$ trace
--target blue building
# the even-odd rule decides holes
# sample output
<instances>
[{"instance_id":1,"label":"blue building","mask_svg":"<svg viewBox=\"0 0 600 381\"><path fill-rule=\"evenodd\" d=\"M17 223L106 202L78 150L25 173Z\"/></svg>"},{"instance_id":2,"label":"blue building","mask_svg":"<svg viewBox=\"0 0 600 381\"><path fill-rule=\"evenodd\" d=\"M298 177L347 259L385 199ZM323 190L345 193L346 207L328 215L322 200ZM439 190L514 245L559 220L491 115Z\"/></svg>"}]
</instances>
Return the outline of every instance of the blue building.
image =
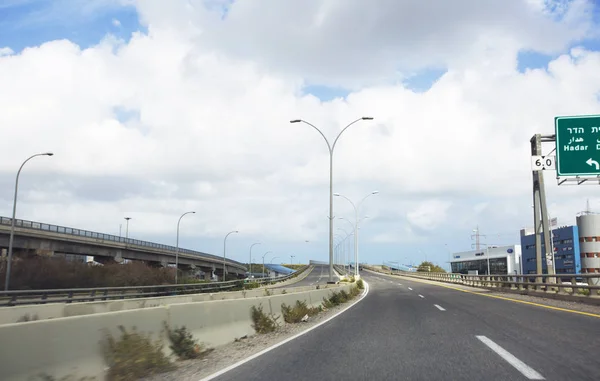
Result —
<instances>
[{"instance_id":1,"label":"blue building","mask_svg":"<svg viewBox=\"0 0 600 381\"><path fill-rule=\"evenodd\" d=\"M552 230L553 236L553 240L556 274L577 274L581 273L581 263L580 256L579 235L577 226L565 226ZM521 232L522 264L522 268L523 274L533 274L537 273L536 262L535 235L532 231L526 231L524 228ZM542 259L542 273L547 274L547 267L545 258ZM542 253L545 253L544 242L544 235L541 234Z\"/></svg>"}]
</instances>

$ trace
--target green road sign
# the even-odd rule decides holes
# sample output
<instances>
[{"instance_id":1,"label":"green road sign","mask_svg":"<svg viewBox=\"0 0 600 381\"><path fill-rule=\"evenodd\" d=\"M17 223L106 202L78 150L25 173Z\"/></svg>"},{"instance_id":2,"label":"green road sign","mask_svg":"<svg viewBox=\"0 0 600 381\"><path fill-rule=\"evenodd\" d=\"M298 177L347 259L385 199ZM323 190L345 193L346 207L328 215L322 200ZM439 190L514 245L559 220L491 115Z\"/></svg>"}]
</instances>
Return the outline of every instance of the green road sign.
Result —
<instances>
[{"instance_id":1,"label":"green road sign","mask_svg":"<svg viewBox=\"0 0 600 381\"><path fill-rule=\"evenodd\" d=\"M558 176L593 176L600 175L600 115L594 116L577 116L555 117L556 147L556 168Z\"/></svg>"}]
</instances>

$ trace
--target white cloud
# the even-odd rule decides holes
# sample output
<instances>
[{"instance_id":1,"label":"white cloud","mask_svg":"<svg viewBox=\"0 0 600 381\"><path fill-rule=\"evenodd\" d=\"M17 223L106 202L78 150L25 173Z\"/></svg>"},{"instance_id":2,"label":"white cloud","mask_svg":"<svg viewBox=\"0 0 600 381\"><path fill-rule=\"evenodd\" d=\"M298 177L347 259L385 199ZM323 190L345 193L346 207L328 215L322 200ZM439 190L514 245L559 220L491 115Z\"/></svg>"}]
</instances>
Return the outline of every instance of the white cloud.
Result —
<instances>
[{"instance_id":1,"label":"white cloud","mask_svg":"<svg viewBox=\"0 0 600 381\"><path fill-rule=\"evenodd\" d=\"M14 53L14 52L11 48L7 47L1 47L0 50L0 57L10 55Z\"/></svg>"},{"instance_id":2,"label":"white cloud","mask_svg":"<svg viewBox=\"0 0 600 381\"><path fill-rule=\"evenodd\" d=\"M187 210L196 210L183 229L195 248L220 253L223 234L239 228L239 260L246 259L247 241L262 240L265 245L287 242L288 250L310 250L294 246L296 242L326 240L328 206L328 152L322 138L307 125L289 123L289 119L302 118L320 127L331 138L345 125L363 114L376 117L375 121L358 123L344 134L335 150L335 191L356 199L377 188L381 193L364 204L363 212L373 217L361 230L361 242L368 247L373 240L381 243L447 241L468 242L471 229L478 224L487 233L516 231L531 220L529 140L534 133L552 133L555 114L596 114L600 106L600 53L576 48L556 59L544 70L516 72L516 53L521 47L553 52L584 33L587 24L572 30L570 21L552 22L524 2L511 1L499 8L494 3L458 1L451 10L433 6L426 25L411 24L409 19L423 19L424 7L382 1L379 6L350 4L343 10L336 1L303 3L302 9L265 2L234 2L224 23L190 3L144 1L137 4L150 33L134 35L128 43L108 37L97 46L84 50L64 39L0 57L0 90L2 138L0 142L0 215L9 215L15 170L27 155L52 149L57 155L29 162L23 173L18 214L24 218L114 233L125 213L134 217L130 232L151 240L171 239L178 215ZM449 66L446 74L426 93L415 93L394 83L394 67L418 68L437 64ZM594 197L595 187L558 188L548 175L548 202L562 205L555 211L561 221L572 221L586 197ZM307 80L361 86L346 99L323 102L300 93ZM336 200L336 216L354 217L349 206ZM309 255L322 257L324 248L311 247ZM359 85L386 80L375 87Z\"/></svg>"},{"instance_id":3,"label":"white cloud","mask_svg":"<svg viewBox=\"0 0 600 381\"><path fill-rule=\"evenodd\" d=\"M112 25L116 27L120 27L121 26L121 22L118 19L114 18L112 20Z\"/></svg>"},{"instance_id":4,"label":"white cloud","mask_svg":"<svg viewBox=\"0 0 600 381\"><path fill-rule=\"evenodd\" d=\"M594 6L588 0L576 0L560 7L553 6L554 1L535 6L526 0L492 1L488 0L420 1L374 0L367 2L360 0L309 0L298 2L284 2L276 0L235 1L229 8L225 22L221 22L222 11L207 11L202 5L203 1L176 2L167 9L157 0L139 1L139 7L145 22L156 28L168 27L182 31L196 30L198 44L242 58L250 58L275 72L301 76L313 83L359 88L366 83L386 83L392 78L402 79L408 70L426 67L468 67L490 49L499 51L498 57L512 59L520 49L554 53L562 49L571 41L581 38L594 29L590 7Z\"/></svg>"}]
</instances>

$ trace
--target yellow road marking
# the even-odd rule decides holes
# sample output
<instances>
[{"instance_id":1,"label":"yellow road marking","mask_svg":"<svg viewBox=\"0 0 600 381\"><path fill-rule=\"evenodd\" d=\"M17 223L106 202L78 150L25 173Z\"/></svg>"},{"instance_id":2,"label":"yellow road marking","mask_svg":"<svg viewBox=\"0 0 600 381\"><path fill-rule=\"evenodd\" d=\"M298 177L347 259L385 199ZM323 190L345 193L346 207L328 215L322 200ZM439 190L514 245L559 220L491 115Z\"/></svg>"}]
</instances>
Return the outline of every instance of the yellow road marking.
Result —
<instances>
[{"instance_id":1,"label":"yellow road marking","mask_svg":"<svg viewBox=\"0 0 600 381\"><path fill-rule=\"evenodd\" d=\"M563 308L546 305L538 303L532 302L516 299L500 296L487 294L483 292L466 290L442 284L431 283L429 282L436 282L434 281L423 282L423 280L410 277L404 277L418 282L429 284L459 291L472 294L494 298L504 300L525 304L549 309L554 310L573 313L597 318L600 318L600 314L596 314L592 313L574 310ZM493 292L493 290L487 290L485 291ZM380 275L390 276L386 274L382 274Z\"/></svg>"}]
</instances>

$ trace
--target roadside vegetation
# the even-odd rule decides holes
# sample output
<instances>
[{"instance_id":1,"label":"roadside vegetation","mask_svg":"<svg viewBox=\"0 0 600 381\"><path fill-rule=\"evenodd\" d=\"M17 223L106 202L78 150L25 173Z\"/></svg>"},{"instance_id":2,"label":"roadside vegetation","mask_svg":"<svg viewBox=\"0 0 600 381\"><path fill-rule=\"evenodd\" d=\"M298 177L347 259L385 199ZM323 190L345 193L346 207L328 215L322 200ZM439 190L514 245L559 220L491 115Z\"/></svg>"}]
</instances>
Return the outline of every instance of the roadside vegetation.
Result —
<instances>
[{"instance_id":1,"label":"roadside vegetation","mask_svg":"<svg viewBox=\"0 0 600 381\"><path fill-rule=\"evenodd\" d=\"M446 270L445 270L441 267L433 263L428 261L424 261L418 266L417 271L418 272L429 272L446 273Z\"/></svg>"},{"instance_id":2,"label":"roadside vegetation","mask_svg":"<svg viewBox=\"0 0 600 381\"><path fill-rule=\"evenodd\" d=\"M122 335L118 338L114 338L111 334L107 334L104 346L105 359L108 366L108 371L106 377L107 381L124 381L135 380L155 374L166 372L176 368L169 358L163 353L162 344L158 341L153 341L149 335L145 335L138 332L134 329L129 333L123 326L119 326Z\"/></svg>"},{"instance_id":3,"label":"roadside vegetation","mask_svg":"<svg viewBox=\"0 0 600 381\"><path fill-rule=\"evenodd\" d=\"M286 323L299 323L304 320L305 317L311 317L316 315L323 310L322 306L316 307L309 307L305 301L298 300L294 306L288 306L284 303L281 305L283 317Z\"/></svg>"},{"instance_id":4,"label":"roadside vegetation","mask_svg":"<svg viewBox=\"0 0 600 381\"><path fill-rule=\"evenodd\" d=\"M252 326L257 334L264 334L269 333L275 331L279 327L279 323L276 321L280 318L278 316L276 317L271 314L268 314L263 311L262 305L257 306L259 307L253 306L251 308L251 317L253 322Z\"/></svg>"},{"instance_id":5,"label":"roadside vegetation","mask_svg":"<svg viewBox=\"0 0 600 381\"><path fill-rule=\"evenodd\" d=\"M168 372L176 368L175 364L163 350L163 346L160 340L152 341L151 336L137 332L136 327L128 331L122 326L118 326L121 334L117 339L107 332L104 343L104 355L108 368L106 379L110 381L131 381L157 374ZM172 329L165 322L165 329L170 343L169 347L174 357L178 360L201 359L213 350L196 341L185 326Z\"/></svg>"},{"instance_id":6,"label":"roadside vegetation","mask_svg":"<svg viewBox=\"0 0 600 381\"><path fill-rule=\"evenodd\" d=\"M197 359L202 358L212 351L212 349L208 349L192 337L194 336L189 332L185 326L173 329L171 329L166 323L165 326L170 343L171 343L169 347L175 356L180 360Z\"/></svg>"},{"instance_id":7,"label":"roadside vegetation","mask_svg":"<svg viewBox=\"0 0 600 381\"><path fill-rule=\"evenodd\" d=\"M122 264L93 265L81 262L69 261L61 257L32 256L34 257L19 257L13 262L11 272L11 289L16 290L44 289L83 288L133 286L172 284L174 279L174 269L150 266L143 262L138 261ZM179 283L200 283L206 281L198 279L179 276ZM0 279L4 279L5 275L5 265L0 267Z\"/></svg>"}]
</instances>

